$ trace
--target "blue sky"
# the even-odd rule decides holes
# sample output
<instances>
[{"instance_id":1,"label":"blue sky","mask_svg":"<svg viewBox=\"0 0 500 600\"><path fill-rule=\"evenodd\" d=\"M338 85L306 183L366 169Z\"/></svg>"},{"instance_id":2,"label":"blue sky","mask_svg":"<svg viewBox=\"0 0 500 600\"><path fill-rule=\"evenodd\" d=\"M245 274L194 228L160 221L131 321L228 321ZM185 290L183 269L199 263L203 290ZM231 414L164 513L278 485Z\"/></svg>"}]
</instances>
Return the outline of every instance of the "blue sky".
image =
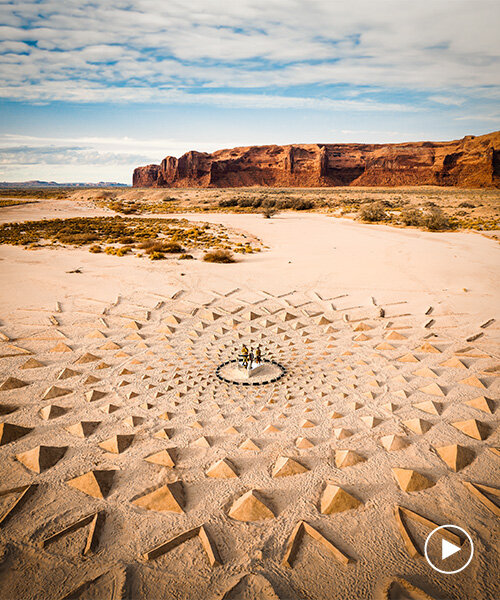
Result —
<instances>
[{"instance_id":1,"label":"blue sky","mask_svg":"<svg viewBox=\"0 0 500 600\"><path fill-rule=\"evenodd\" d=\"M160 161L166 155L178 156L190 149L207 151L241 145L328 142L386 142L454 139L469 134L483 134L500 128L500 3L495 0L339 0L189 0L91 0L0 0L0 180L115 181L130 183L133 166Z\"/></svg>"}]
</instances>

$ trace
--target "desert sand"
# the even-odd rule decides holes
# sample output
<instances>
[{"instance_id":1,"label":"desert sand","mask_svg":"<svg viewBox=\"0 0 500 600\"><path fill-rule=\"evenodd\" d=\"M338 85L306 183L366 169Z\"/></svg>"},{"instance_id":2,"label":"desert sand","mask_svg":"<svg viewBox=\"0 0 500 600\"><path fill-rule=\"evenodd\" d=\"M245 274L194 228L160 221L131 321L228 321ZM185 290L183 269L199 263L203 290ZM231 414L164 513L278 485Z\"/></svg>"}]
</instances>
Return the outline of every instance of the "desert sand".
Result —
<instances>
[{"instance_id":1,"label":"desert sand","mask_svg":"<svg viewBox=\"0 0 500 600\"><path fill-rule=\"evenodd\" d=\"M498 243L474 233L432 233L361 224L324 215L290 213L267 220L258 215L212 214L181 215L194 220L220 223L258 237L268 249L228 265L96 255L82 249L0 247L0 598L167 598L200 600L225 598L300 599L492 599L499 596L498 516L499 450L497 407L499 398ZM424 542L432 527L451 522L467 529L476 549L470 566L451 577L434 571L423 557ZM278 382L256 386L233 385L215 377L219 364L236 358L242 343L261 346L265 358L281 364L286 372ZM112 214L85 202L46 202L1 210L0 221Z\"/></svg>"}]
</instances>

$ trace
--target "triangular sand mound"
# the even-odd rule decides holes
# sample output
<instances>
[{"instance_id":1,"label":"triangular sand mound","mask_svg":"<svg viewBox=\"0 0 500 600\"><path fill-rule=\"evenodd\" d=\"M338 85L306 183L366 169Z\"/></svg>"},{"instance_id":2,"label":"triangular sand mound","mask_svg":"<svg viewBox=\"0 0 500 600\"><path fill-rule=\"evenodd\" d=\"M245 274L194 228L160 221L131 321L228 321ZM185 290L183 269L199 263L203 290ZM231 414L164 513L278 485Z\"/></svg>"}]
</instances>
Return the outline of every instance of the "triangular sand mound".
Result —
<instances>
[{"instance_id":1,"label":"triangular sand mound","mask_svg":"<svg viewBox=\"0 0 500 600\"><path fill-rule=\"evenodd\" d=\"M132 435L116 435L99 443L98 445L105 450L112 453L118 454L126 450L132 443L134 436Z\"/></svg>"},{"instance_id":2,"label":"triangular sand mound","mask_svg":"<svg viewBox=\"0 0 500 600\"><path fill-rule=\"evenodd\" d=\"M320 503L320 512L323 514L331 514L341 512L352 509L357 508L363 504L350 494L340 487L331 483L328 483L322 495Z\"/></svg>"},{"instance_id":3,"label":"triangular sand mound","mask_svg":"<svg viewBox=\"0 0 500 600\"><path fill-rule=\"evenodd\" d=\"M243 450L254 451L259 451L260 449L251 439L247 439L238 447Z\"/></svg>"},{"instance_id":4,"label":"triangular sand mound","mask_svg":"<svg viewBox=\"0 0 500 600\"><path fill-rule=\"evenodd\" d=\"M495 411L495 403L491 399L481 396L467 401L464 403L471 407L484 412L488 414L493 414Z\"/></svg>"},{"instance_id":5,"label":"triangular sand mound","mask_svg":"<svg viewBox=\"0 0 500 600\"><path fill-rule=\"evenodd\" d=\"M389 583L388 587L382 592L382 595L377 596L375 600L436 600L421 589L400 578L397 578Z\"/></svg>"},{"instance_id":6,"label":"triangular sand mound","mask_svg":"<svg viewBox=\"0 0 500 600\"><path fill-rule=\"evenodd\" d=\"M456 472L464 468L473 461L475 456L473 451L466 447L455 444L436 448L437 452L442 459L450 468Z\"/></svg>"},{"instance_id":7,"label":"triangular sand mound","mask_svg":"<svg viewBox=\"0 0 500 600\"><path fill-rule=\"evenodd\" d=\"M87 437L93 433L101 422L87 421L82 421L65 427L65 430L71 434L81 438Z\"/></svg>"},{"instance_id":8,"label":"triangular sand mound","mask_svg":"<svg viewBox=\"0 0 500 600\"><path fill-rule=\"evenodd\" d=\"M64 342L60 341L50 350L50 352L57 353L68 353L72 352L72 349L67 345Z\"/></svg>"},{"instance_id":9,"label":"triangular sand mound","mask_svg":"<svg viewBox=\"0 0 500 600\"><path fill-rule=\"evenodd\" d=\"M30 384L26 382L13 377L8 377L0 386L0 391L7 391L15 389L18 389L26 386Z\"/></svg>"},{"instance_id":10,"label":"triangular sand mound","mask_svg":"<svg viewBox=\"0 0 500 600\"><path fill-rule=\"evenodd\" d=\"M179 514L184 512L182 507L183 501L183 495L181 483L177 482L173 484L166 484L147 494L138 498L132 502L135 505L145 509L163 512L164 511L179 513Z\"/></svg>"},{"instance_id":11,"label":"triangular sand mound","mask_svg":"<svg viewBox=\"0 0 500 600\"><path fill-rule=\"evenodd\" d=\"M454 427L466 435L474 439L479 440L484 440L488 435L488 431L486 425L474 419L471 419L452 423L453 427Z\"/></svg>"},{"instance_id":12,"label":"triangular sand mound","mask_svg":"<svg viewBox=\"0 0 500 600\"><path fill-rule=\"evenodd\" d=\"M55 465L64 455L68 447L38 446L30 450L16 455L16 459L29 469L37 473L39 473Z\"/></svg>"},{"instance_id":13,"label":"triangular sand mound","mask_svg":"<svg viewBox=\"0 0 500 600\"><path fill-rule=\"evenodd\" d=\"M296 447L300 449L308 449L314 447L314 444L308 439L303 437L299 437L296 441Z\"/></svg>"},{"instance_id":14,"label":"triangular sand mound","mask_svg":"<svg viewBox=\"0 0 500 600\"><path fill-rule=\"evenodd\" d=\"M335 454L335 461L337 468L342 468L355 465L366 460L364 457L351 450L337 450Z\"/></svg>"},{"instance_id":15,"label":"triangular sand mound","mask_svg":"<svg viewBox=\"0 0 500 600\"><path fill-rule=\"evenodd\" d=\"M206 437L202 436L191 443L191 446L207 449L211 447L211 445L209 441Z\"/></svg>"},{"instance_id":16,"label":"triangular sand mound","mask_svg":"<svg viewBox=\"0 0 500 600\"><path fill-rule=\"evenodd\" d=\"M44 363L43 363L38 360L34 358L30 358L19 368L22 369L28 369L44 367Z\"/></svg>"},{"instance_id":17,"label":"triangular sand mound","mask_svg":"<svg viewBox=\"0 0 500 600\"><path fill-rule=\"evenodd\" d=\"M85 399L89 402L97 401L98 400L103 398L106 394L106 392L101 391L97 390L93 389L95 390L90 390L86 392L85 393Z\"/></svg>"},{"instance_id":18,"label":"triangular sand mound","mask_svg":"<svg viewBox=\"0 0 500 600\"><path fill-rule=\"evenodd\" d=\"M209 468L206 472L206 476L213 478L234 478L238 477L237 473L234 467L229 460L225 459L221 459Z\"/></svg>"},{"instance_id":19,"label":"triangular sand mound","mask_svg":"<svg viewBox=\"0 0 500 600\"><path fill-rule=\"evenodd\" d=\"M172 431L166 428L163 428L153 434L153 438L154 437L158 439L170 439L170 432Z\"/></svg>"},{"instance_id":20,"label":"triangular sand mound","mask_svg":"<svg viewBox=\"0 0 500 600\"><path fill-rule=\"evenodd\" d=\"M47 420L53 419L63 415L70 409L56 405L48 405L40 409L39 413L42 419Z\"/></svg>"},{"instance_id":21,"label":"triangular sand mound","mask_svg":"<svg viewBox=\"0 0 500 600\"><path fill-rule=\"evenodd\" d=\"M417 434L424 434L431 428L432 424L422 419L416 418L412 419L403 421L404 425L413 432Z\"/></svg>"},{"instance_id":22,"label":"triangular sand mound","mask_svg":"<svg viewBox=\"0 0 500 600\"><path fill-rule=\"evenodd\" d=\"M73 370L69 368L64 368L59 374L57 377L58 380L63 380L74 377L81 374L81 372Z\"/></svg>"},{"instance_id":23,"label":"triangular sand mound","mask_svg":"<svg viewBox=\"0 0 500 600\"><path fill-rule=\"evenodd\" d=\"M467 369L466 365L459 359L457 357L453 357L441 363L440 362L440 366L445 367L458 368L463 369Z\"/></svg>"},{"instance_id":24,"label":"triangular sand mound","mask_svg":"<svg viewBox=\"0 0 500 600\"><path fill-rule=\"evenodd\" d=\"M408 443L405 438L401 436L396 434L391 435L383 436L380 440L385 449L389 451L394 451L403 449L407 447Z\"/></svg>"},{"instance_id":25,"label":"triangular sand mound","mask_svg":"<svg viewBox=\"0 0 500 600\"><path fill-rule=\"evenodd\" d=\"M99 360L100 357L94 355L90 353L86 353L74 362L76 363L74 364L84 364L92 362Z\"/></svg>"},{"instance_id":26,"label":"triangular sand mound","mask_svg":"<svg viewBox=\"0 0 500 600\"><path fill-rule=\"evenodd\" d=\"M269 581L259 574L247 574L240 579L236 584L223 595L221 600L280 600Z\"/></svg>"},{"instance_id":27,"label":"triangular sand mound","mask_svg":"<svg viewBox=\"0 0 500 600\"><path fill-rule=\"evenodd\" d=\"M461 381L460 383L474 387L485 389L486 387L480 379L476 376L471 376L467 378L462 380Z\"/></svg>"},{"instance_id":28,"label":"triangular sand mound","mask_svg":"<svg viewBox=\"0 0 500 600\"><path fill-rule=\"evenodd\" d=\"M272 473L272 477L282 477L294 475L303 473L308 471L308 469L296 461L290 458L286 457L279 457L274 466Z\"/></svg>"},{"instance_id":29,"label":"triangular sand mound","mask_svg":"<svg viewBox=\"0 0 500 600\"><path fill-rule=\"evenodd\" d=\"M169 467L174 467L175 463L171 455L167 449L164 449L159 452L149 455L143 459L148 462L159 465Z\"/></svg>"},{"instance_id":30,"label":"triangular sand mound","mask_svg":"<svg viewBox=\"0 0 500 600\"><path fill-rule=\"evenodd\" d=\"M418 389L424 393L430 395L441 397L445 396L445 395L443 391L439 385L435 383L433 383Z\"/></svg>"},{"instance_id":31,"label":"triangular sand mound","mask_svg":"<svg viewBox=\"0 0 500 600\"><path fill-rule=\"evenodd\" d=\"M429 414L440 415L441 408L441 404L430 400L416 403L413 406L424 412Z\"/></svg>"},{"instance_id":32,"label":"triangular sand mound","mask_svg":"<svg viewBox=\"0 0 500 600\"><path fill-rule=\"evenodd\" d=\"M73 390L68 389L59 387L57 386L50 386L46 391L42 398L43 399L51 399L59 397L66 395L71 394Z\"/></svg>"},{"instance_id":33,"label":"triangular sand mound","mask_svg":"<svg viewBox=\"0 0 500 600\"><path fill-rule=\"evenodd\" d=\"M392 471L401 489L406 492L414 492L426 489L434 485L434 483L426 477L415 471L410 469L393 468Z\"/></svg>"},{"instance_id":34,"label":"triangular sand mound","mask_svg":"<svg viewBox=\"0 0 500 600\"><path fill-rule=\"evenodd\" d=\"M96 498L103 498L107 496L111 487L115 471L113 470L97 470L93 471L90 471L80 476L66 482L68 485L86 494Z\"/></svg>"},{"instance_id":35,"label":"triangular sand mound","mask_svg":"<svg viewBox=\"0 0 500 600\"><path fill-rule=\"evenodd\" d=\"M237 520L246 522L257 521L276 517L271 510L260 498L258 494L255 490L250 490L235 501L229 512L229 516Z\"/></svg>"},{"instance_id":36,"label":"triangular sand mound","mask_svg":"<svg viewBox=\"0 0 500 600\"><path fill-rule=\"evenodd\" d=\"M16 440L29 433L33 429L24 427L10 423L5 422L0 424L0 446L7 444Z\"/></svg>"}]
</instances>

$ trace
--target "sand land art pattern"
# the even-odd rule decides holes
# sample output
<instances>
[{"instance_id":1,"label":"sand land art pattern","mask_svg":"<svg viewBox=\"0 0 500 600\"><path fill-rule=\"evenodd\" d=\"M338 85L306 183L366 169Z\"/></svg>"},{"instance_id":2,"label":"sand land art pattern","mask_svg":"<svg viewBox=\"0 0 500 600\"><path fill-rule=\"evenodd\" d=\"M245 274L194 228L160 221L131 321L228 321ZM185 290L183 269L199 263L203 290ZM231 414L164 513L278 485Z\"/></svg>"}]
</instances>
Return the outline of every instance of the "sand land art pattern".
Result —
<instances>
[{"instance_id":1,"label":"sand land art pattern","mask_svg":"<svg viewBox=\"0 0 500 600\"><path fill-rule=\"evenodd\" d=\"M476 583L474 598L494 598L498 560L491 551L500 516L498 483L492 480L500 460L497 435L498 359L485 341L498 330L493 319L468 340L455 338L460 317L437 309L415 312L406 301L353 307L348 294L326 299L315 293L291 293L280 296L238 289L225 293L179 290L171 298L140 294L107 305L91 299L72 298L47 309L18 311L14 326L7 317L0 319L0 596L20 598L294 598L466 598ZM466 572L451 578L433 572L422 557L425 537L434 526L451 522L466 527L473 537L477 557ZM262 347L266 359L284 366L283 376L277 381L254 387L233 386L214 376L218 366L234 359L243 342Z\"/></svg>"}]
</instances>

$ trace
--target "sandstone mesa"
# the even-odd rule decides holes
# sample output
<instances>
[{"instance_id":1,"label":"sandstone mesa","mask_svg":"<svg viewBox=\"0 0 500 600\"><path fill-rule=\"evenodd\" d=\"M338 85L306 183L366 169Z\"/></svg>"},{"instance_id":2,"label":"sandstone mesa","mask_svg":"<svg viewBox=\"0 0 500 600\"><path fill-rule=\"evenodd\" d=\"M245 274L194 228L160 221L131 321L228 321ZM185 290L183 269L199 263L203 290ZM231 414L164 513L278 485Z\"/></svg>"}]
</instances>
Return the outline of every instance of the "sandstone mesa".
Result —
<instances>
[{"instance_id":1,"label":"sandstone mesa","mask_svg":"<svg viewBox=\"0 0 500 600\"><path fill-rule=\"evenodd\" d=\"M500 131L480 136L467 136L460 140L445 142L416 142L392 144L308 144L253 146L219 150L212 153L189 151L179 158L168 156L158 165L153 164L135 168L133 176L133 187L239 187L260 186L289 187L378 186L405 186L428 185L467 187L500 187Z\"/></svg>"}]
</instances>

